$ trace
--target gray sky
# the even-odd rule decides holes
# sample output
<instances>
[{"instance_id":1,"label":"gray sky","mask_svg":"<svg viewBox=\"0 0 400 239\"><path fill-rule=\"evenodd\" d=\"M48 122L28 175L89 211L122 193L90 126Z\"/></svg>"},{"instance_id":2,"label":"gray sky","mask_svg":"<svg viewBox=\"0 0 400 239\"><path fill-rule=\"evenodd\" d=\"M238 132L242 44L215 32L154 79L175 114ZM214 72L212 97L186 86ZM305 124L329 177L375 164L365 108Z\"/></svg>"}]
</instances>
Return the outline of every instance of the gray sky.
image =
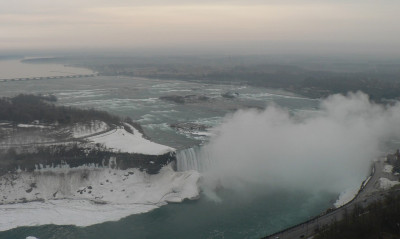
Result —
<instances>
[{"instance_id":1,"label":"gray sky","mask_svg":"<svg viewBox=\"0 0 400 239\"><path fill-rule=\"evenodd\" d=\"M63 49L94 49L117 48L142 49L151 48L155 49L170 48L204 48L235 53L333 53L342 52L346 53L391 54L400 54L400 13L400 1L388 0L379 1L365 0L344 1L282 0L252 0L248 1L230 0L215 1L171 0L112 0L0 0L0 50Z\"/></svg>"}]
</instances>

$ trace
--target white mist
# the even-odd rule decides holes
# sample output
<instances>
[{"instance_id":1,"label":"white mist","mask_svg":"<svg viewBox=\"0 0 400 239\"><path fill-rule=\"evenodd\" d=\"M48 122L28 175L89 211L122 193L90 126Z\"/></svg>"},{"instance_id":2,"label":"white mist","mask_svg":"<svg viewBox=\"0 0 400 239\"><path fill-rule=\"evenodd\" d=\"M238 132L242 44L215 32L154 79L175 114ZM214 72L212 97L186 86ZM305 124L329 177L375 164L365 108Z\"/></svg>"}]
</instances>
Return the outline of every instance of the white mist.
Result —
<instances>
[{"instance_id":1,"label":"white mist","mask_svg":"<svg viewBox=\"0 0 400 239\"><path fill-rule=\"evenodd\" d=\"M389 106L383 106L371 102L366 94L359 92L346 95L333 95L321 101L319 110L308 115L293 113L274 105L269 106L265 111L249 110L240 110L232 115L226 117L223 123L215 129L217 136L211 138L208 144L200 149L195 158L186 160L203 161L187 163L186 165L200 165L203 172L205 187L222 187L234 190L245 191L252 187L258 190L271 191L278 189L293 190L299 190L313 192L323 191L333 193L340 193L351 187L358 187L370 172L371 162L382 153L382 144L400 135L400 104Z\"/></svg>"}]
</instances>

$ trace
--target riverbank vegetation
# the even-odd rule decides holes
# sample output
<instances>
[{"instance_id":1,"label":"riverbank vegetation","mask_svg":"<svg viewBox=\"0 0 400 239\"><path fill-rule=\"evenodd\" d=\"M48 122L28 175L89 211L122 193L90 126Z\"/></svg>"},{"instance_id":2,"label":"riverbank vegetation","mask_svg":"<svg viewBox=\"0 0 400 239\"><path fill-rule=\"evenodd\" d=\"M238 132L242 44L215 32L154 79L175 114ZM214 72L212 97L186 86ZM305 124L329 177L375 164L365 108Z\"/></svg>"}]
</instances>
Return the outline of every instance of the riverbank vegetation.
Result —
<instances>
[{"instance_id":1,"label":"riverbank vegetation","mask_svg":"<svg viewBox=\"0 0 400 239\"><path fill-rule=\"evenodd\" d=\"M319 233L313 239L339 239L337 238L346 239L391 239L400 238L400 195L392 195L387 196L384 200L371 203L370 205L365 208L358 206L351 212L346 213L343 220L335 222L329 226L321 229Z\"/></svg>"},{"instance_id":2,"label":"riverbank vegetation","mask_svg":"<svg viewBox=\"0 0 400 239\"><path fill-rule=\"evenodd\" d=\"M43 124L59 125L63 126L68 125L72 125L76 123L89 123L93 121L102 121L111 126L112 125L118 126L123 122L127 122L144 134L143 130L140 125L128 117L124 119L118 116L112 115L107 112L93 109L82 109L71 107L55 105L57 98L53 95L42 95L20 94L14 97L4 97L0 98L0 122L3 121L10 122L15 125L20 124L31 124L35 122ZM132 133L130 127L125 127L127 131Z\"/></svg>"},{"instance_id":3,"label":"riverbank vegetation","mask_svg":"<svg viewBox=\"0 0 400 239\"><path fill-rule=\"evenodd\" d=\"M121 169L133 168L137 168L150 174L156 174L163 166L168 164L175 160L175 155L169 153L161 155L147 155L134 153L118 152L111 151L102 145L97 143L94 147L71 143L70 144L39 146L26 149L11 148L5 149L0 149L0 176L13 171L18 168L25 171L31 171L43 167L60 167L67 166L72 168L84 165L97 165L97 167L113 167ZM115 158L114 165L110 165L110 158Z\"/></svg>"},{"instance_id":4,"label":"riverbank vegetation","mask_svg":"<svg viewBox=\"0 0 400 239\"><path fill-rule=\"evenodd\" d=\"M89 122L93 120L100 120L110 124L117 124L122 120L117 117L111 115L106 112L92 109L87 110L63 106L57 106L53 103L57 101L57 98L53 95L44 96L40 95L21 94L11 98L4 97L0 99L0 121L11 121L14 123L31 123L34 121L50 124L71 124L79 122Z\"/></svg>"}]
</instances>

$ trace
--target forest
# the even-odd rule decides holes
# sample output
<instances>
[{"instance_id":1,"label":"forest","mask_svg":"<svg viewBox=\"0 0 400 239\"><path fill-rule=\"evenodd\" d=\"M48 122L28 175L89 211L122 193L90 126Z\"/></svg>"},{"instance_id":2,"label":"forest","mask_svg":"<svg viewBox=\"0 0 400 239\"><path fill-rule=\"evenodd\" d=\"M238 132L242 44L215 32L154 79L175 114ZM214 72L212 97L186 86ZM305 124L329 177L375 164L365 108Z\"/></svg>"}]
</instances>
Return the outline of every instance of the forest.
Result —
<instances>
[{"instance_id":1,"label":"forest","mask_svg":"<svg viewBox=\"0 0 400 239\"><path fill-rule=\"evenodd\" d=\"M21 123L32 123L33 121L37 121L48 124L71 124L79 122L85 122L97 119L97 120L101 120L109 124L119 124L120 119L105 112L92 109L87 110L61 106L57 106L53 103L57 101L54 95L45 96L39 95L20 94L12 98L5 98L7 97L0 98L0 121L11 121L16 124Z\"/></svg>"},{"instance_id":2,"label":"forest","mask_svg":"<svg viewBox=\"0 0 400 239\"><path fill-rule=\"evenodd\" d=\"M94 109L82 109L70 107L54 105L57 99L54 95L42 95L20 94L12 98L6 97L0 98L0 121L4 121L11 122L16 125L19 124L29 124L34 122L34 121L46 124L63 125L71 125L75 123L85 123L97 120L102 121L110 125L121 125L122 122L127 122L144 134L143 130L140 125L132 120L131 118L127 117L123 119L117 116L112 115L107 112ZM130 132L130 127L125 127L126 130Z\"/></svg>"},{"instance_id":3,"label":"forest","mask_svg":"<svg viewBox=\"0 0 400 239\"><path fill-rule=\"evenodd\" d=\"M344 239L395 239L400 238L400 195L394 191L393 194L389 195L382 201L373 202L365 208L357 205L354 210L346 213L343 220L335 222L329 226L320 229L320 232L313 239L335 239L339 238Z\"/></svg>"}]
</instances>

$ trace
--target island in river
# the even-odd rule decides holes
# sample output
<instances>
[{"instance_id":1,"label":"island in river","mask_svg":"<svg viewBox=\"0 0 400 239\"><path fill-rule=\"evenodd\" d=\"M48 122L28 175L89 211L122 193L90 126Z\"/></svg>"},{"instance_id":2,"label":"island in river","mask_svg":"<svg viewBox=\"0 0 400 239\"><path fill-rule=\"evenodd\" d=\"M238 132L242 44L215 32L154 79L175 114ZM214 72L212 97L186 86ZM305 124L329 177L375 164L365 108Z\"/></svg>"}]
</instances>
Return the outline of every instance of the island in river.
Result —
<instances>
[{"instance_id":1,"label":"island in river","mask_svg":"<svg viewBox=\"0 0 400 239\"><path fill-rule=\"evenodd\" d=\"M117 220L132 214L146 212L171 202L179 202L185 199L196 199L200 193L197 184L200 177L198 172L175 172L174 167L176 158L175 149L155 143L146 138L139 124L128 118L123 119L98 110L85 110L55 105L56 97L49 95L20 95L10 98L0 98L0 209L2 216L0 220L0 231L22 226L30 226L48 224L74 224L80 226L86 226L107 221Z\"/></svg>"}]
</instances>

